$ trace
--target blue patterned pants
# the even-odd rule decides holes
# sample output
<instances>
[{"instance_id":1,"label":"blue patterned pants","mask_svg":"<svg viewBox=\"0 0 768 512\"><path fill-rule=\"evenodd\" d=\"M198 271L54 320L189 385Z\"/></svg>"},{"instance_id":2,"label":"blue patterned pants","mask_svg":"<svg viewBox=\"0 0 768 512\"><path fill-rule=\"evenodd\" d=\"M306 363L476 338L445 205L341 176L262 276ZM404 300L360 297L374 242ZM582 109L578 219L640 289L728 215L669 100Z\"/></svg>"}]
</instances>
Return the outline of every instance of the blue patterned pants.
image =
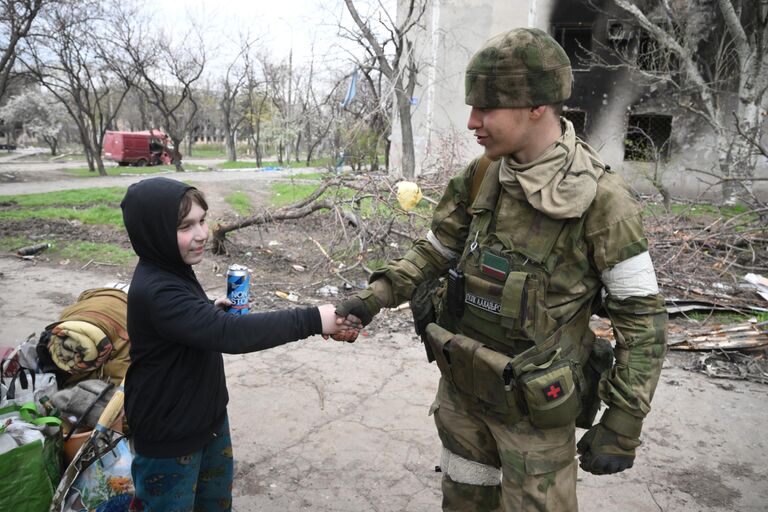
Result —
<instances>
[{"instance_id":1,"label":"blue patterned pants","mask_svg":"<svg viewBox=\"0 0 768 512\"><path fill-rule=\"evenodd\" d=\"M211 512L230 511L232 503L233 463L232 450L228 419L226 416L224 421L214 439L202 449L185 456L174 458L150 458L135 454L131 469L136 493L130 510L149 512Z\"/></svg>"}]
</instances>

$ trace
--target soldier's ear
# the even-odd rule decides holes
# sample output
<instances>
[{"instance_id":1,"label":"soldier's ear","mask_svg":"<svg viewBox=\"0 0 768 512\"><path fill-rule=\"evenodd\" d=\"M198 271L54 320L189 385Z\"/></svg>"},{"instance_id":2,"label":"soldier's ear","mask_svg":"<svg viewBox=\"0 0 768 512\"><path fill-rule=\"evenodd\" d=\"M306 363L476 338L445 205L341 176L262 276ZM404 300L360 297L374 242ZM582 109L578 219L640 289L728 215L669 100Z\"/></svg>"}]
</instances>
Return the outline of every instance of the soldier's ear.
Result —
<instances>
[{"instance_id":1,"label":"soldier's ear","mask_svg":"<svg viewBox=\"0 0 768 512\"><path fill-rule=\"evenodd\" d=\"M546 111L547 105L537 105L539 106L530 107L529 116L530 120L536 120L542 117Z\"/></svg>"}]
</instances>

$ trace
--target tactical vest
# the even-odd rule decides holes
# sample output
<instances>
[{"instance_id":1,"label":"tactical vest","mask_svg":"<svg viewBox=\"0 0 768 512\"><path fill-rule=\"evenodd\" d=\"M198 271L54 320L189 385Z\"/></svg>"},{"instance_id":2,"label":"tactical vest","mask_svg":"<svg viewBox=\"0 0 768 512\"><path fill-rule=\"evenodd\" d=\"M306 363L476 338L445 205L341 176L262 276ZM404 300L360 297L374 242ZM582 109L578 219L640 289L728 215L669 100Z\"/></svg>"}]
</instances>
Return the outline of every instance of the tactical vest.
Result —
<instances>
[{"instance_id":1,"label":"tactical vest","mask_svg":"<svg viewBox=\"0 0 768 512\"><path fill-rule=\"evenodd\" d=\"M463 311L459 316L449 312L451 298L445 290L440 293L441 301L437 308L437 322L427 327L427 337L442 374L461 390L478 398L491 410L515 419L528 414L535 425L544 428L554 428L574 420L584 408L582 404L594 391L594 386L586 381L582 368L588 360L595 337L588 325L591 314L591 304L586 305L570 318L557 320L551 316L546 301L551 275L562 259L553 248L568 237L584 237L584 216L577 219L554 219L535 209L526 201L517 199L503 191L499 179L500 162L495 162L488 168L470 211L472 215L468 238L457 266L463 273ZM593 417L576 423L591 423Z\"/></svg>"},{"instance_id":2,"label":"tactical vest","mask_svg":"<svg viewBox=\"0 0 768 512\"><path fill-rule=\"evenodd\" d=\"M557 333L557 342L567 356L574 348L565 345L581 345L584 332L588 331L589 307L561 325L550 316L546 302L550 278L560 259L553 251L558 240L565 237L583 237L584 217L576 219L553 219L535 209L526 201L518 200L503 192L499 180L500 163L496 162L489 167L470 210L473 216L464 250L458 265L465 275L465 308L461 319L453 325L458 331L510 356L515 356L533 347L548 350L556 343L551 338Z\"/></svg>"}]
</instances>

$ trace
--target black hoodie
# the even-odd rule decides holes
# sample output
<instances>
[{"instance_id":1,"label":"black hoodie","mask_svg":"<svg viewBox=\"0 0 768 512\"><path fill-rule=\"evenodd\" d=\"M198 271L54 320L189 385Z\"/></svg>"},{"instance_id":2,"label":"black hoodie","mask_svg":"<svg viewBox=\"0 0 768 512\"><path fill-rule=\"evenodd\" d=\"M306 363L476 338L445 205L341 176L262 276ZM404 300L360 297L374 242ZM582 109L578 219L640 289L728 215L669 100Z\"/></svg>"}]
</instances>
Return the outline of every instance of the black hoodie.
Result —
<instances>
[{"instance_id":1,"label":"black hoodie","mask_svg":"<svg viewBox=\"0 0 768 512\"><path fill-rule=\"evenodd\" d=\"M222 353L245 353L266 349L322 332L321 318L317 308L295 309L238 316L227 313L211 304L190 266L183 262L177 243L177 224L180 202L185 191L193 187L168 178L152 178L131 185L122 201L123 219L132 245L139 258L129 289L127 320L131 346L131 364L126 375L125 408L137 452L146 457L165 458L187 455L202 448L212 437L224 418L228 401Z\"/></svg>"}]
</instances>

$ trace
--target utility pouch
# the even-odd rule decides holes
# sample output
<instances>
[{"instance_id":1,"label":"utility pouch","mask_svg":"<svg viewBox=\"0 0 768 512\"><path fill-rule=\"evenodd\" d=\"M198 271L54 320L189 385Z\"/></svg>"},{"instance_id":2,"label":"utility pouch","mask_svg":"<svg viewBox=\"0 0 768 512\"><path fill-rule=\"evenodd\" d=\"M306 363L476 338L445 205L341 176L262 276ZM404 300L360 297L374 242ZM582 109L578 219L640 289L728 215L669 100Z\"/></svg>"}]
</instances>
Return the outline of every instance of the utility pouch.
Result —
<instances>
[{"instance_id":1,"label":"utility pouch","mask_svg":"<svg viewBox=\"0 0 768 512\"><path fill-rule=\"evenodd\" d=\"M475 351L473 364L475 373L474 388L474 395L485 403L493 411L503 416L507 416L510 423L514 423L522 417L522 411L518 405L520 402L511 358L501 353L486 347L481 347Z\"/></svg>"},{"instance_id":2,"label":"utility pouch","mask_svg":"<svg viewBox=\"0 0 768 512\"><path fill-rule=\"evenodd\" d=\"M447 309L450 314L458 318L462 316L464 311L465 291L465 277L463 271L460 270L450 269L448 273L447 300Z\"/></svg>"},{"instance_id":3,"label":"utility pouch","mask_svg":"<svg viewBox=\"0 0 768 512\"><path fill-rule=\"evenodd\" d=\"M601 405L601 401L598 392L598 387L600 380L602 374L612 368L614 359L613 347L608 340L601 338L596 338L593 343L587 362L583 367L583 384L581 392L582 410L576 420L576 426L582 428L588 429L592 426L597 413Z\"/></svg>"},{"instance_id":4,"label":"utility pouch","mask_svg":"<svg viewBox=\"0 0 768 512\"><path fill-rule=\"evenodd\" d=\"M568 359L559 359L559 350L556 350L548 361L541 365L535 365L531 364L524 367L518 383L527 406L529 418L532 424L538 428L547 429L561 427L573 422L580 413L581 406L580 385L577 364L572 362Z\"/></svg>"},{"instance_id":5,"label":"utility pouch","mask_svg":"<svg viewBox=\"0 0 768 512\"><path fill-rule=\"evenodd\" d=\"M449 345L454 335L445 329L434 323L429 323L425 329L425 337L426 343L430 348L438 367L445 378L452 381L451 372L451 362L448 350Z\"/></svg>"},{"instance_id":6,"label":"utility pouch","mask_svg":"<svg viewBox=\"0 0 768 512\"><path fill-rule=\"evenodd\" d=\"M448 352L450 363L450 372L454 383L456 387L468 394L474 394L475 390L475 381L474 362L475 352L484 345L464 335L457 334L452 337L451 343L446 348Z\"/></svg>"}]
</instances>

